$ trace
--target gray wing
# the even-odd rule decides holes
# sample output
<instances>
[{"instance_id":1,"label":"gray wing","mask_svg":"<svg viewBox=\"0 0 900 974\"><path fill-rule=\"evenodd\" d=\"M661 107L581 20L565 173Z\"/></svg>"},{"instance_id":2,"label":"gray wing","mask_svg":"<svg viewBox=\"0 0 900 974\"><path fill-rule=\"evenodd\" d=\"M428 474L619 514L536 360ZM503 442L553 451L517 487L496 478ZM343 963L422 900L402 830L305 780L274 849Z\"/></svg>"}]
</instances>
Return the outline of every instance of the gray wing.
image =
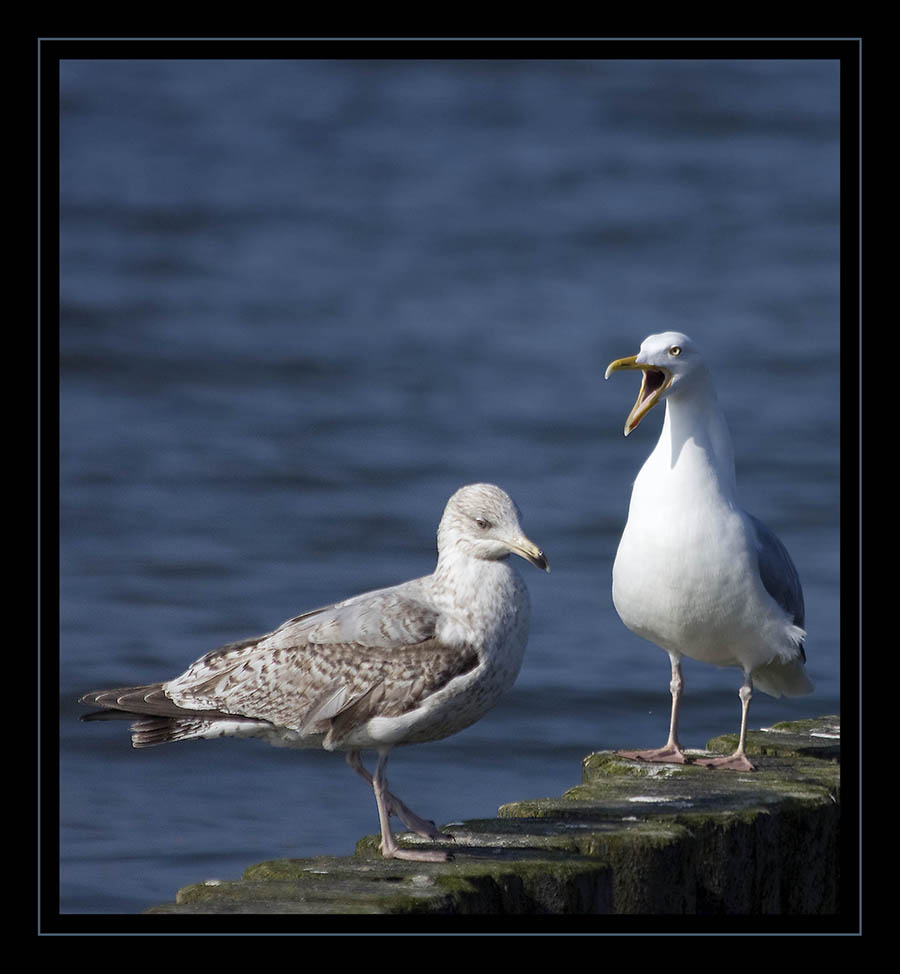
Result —
<instances>
[{"instance_id":1,"label":"gray wing","mask_svg":"<svg viewBox=\"0 0 900 974\"><path fill-rule=\"evenodd\" d=\"M302 641L314 644L356 643L374 648L389 648L421 642L433 637L440 612L430 604L423 580L419 579L396 586L371 592L302 614L286 622L266 638L291 642Z\"/></svg>"},{"instance_id":2,"label":"gray wing","mask_svg":"<svg viewBox=\"0 0 900 974\"><path fill-rule=\"evenodd\" d=\"M418 583L408 583L306 613L285 623L269 635L224 646L197 660L184 674L164 684L88 694L83 702L144 715L148 714L176 720L194 718L259 720L309 736L326 735L326 746L336 746L342 737L375 715L396 716L416 708L426 697L478 665L479 659L473 648L443 645L435 636L439 613L423 599Z\"/></svg>"},{"instance_id":3,"label":"gray wing","mask_svg":"<svg viewBox=\"0 0 900 974\"><path fill-rule=\"evenodd\" d=\"M765 588L776 601L792 618L795 625L804 628L805 618L804 600L800 580L793 562L785 547L773 532L762 522L752 515L747 514L757 534L760 577Z\"/></svg>"}]
</instances>

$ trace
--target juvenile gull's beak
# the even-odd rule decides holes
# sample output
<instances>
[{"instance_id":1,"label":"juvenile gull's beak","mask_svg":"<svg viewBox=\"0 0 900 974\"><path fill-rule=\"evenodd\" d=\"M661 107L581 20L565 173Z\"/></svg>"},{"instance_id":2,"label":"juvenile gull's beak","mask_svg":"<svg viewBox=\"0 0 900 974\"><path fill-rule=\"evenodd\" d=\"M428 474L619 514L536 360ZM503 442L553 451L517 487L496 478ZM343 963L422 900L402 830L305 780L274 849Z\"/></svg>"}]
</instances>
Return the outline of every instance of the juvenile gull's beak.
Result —
<instances>
[{"instance_id":1,"label":"juvenile gull's beak","mask_svg":"<svg viewBox=\"0 0 900 974\"><path fill-rule=\"evenodd\" d=\"M549 573L550 571L549 565L543 551L539 548L525 536L522 535L514 540L505 542L510 551L520 556L533 564Z\"/></svg>"},{"instance_id":2,"label":"juvenile gull's beak","mask_svg":"<svg viewBox=\"0 0 900 974\"><path fill-rule=\"evenodd\" d=\"M614 371L627 370L642 370L642 380L637 399L625 422L624 435L628 435L659 400L662 394L671 384L673 376L667 369L637 362L637 354L613 361L608 367L605 374L606 380Z\"/></svg>"}]
</instances>

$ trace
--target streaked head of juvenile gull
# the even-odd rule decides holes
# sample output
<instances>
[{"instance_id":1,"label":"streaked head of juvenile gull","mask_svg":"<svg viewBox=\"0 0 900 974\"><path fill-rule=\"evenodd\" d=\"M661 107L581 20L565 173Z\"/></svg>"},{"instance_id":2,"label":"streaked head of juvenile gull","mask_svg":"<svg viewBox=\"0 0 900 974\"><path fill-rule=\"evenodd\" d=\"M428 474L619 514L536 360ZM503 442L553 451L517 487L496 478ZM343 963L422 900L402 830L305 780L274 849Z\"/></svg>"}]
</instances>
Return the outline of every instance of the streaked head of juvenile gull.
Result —
<instances>
[{"instance_id":1,"label":"streaked head of juvenile gull","mask_svg":"<svg viewBox=\"0 0 900 974\"><path fill-rule=\"evenodd\" d=\"M504 559L515 553L545 571L550 570L542 551L524 535L520 526L521 516L518 507L506 492L492 484L476 484L461 488L449 499L438 528L438 545L439 559L452 553L487 561Z\"/></svg>"}]
</instances>

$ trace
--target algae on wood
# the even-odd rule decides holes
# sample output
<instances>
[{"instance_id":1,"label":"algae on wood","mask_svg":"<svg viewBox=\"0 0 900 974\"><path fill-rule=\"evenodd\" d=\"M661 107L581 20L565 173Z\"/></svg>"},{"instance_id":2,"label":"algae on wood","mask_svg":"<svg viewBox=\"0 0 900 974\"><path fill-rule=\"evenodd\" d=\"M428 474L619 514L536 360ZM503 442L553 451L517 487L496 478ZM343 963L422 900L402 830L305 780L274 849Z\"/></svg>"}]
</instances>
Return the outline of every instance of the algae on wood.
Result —
<instances>
[{"instance_id":1,"label":"algae on wood","mask_svg":"<svg viewBox=\"0 0 900 974\"><path fill-rule=\"evenodd\" d=\"M611 752L592 753L583 760L582 781L557 798L530 799L502 805L495 819L473 820L451 827L455 842L441 844L455 855L449 863L389 861L380 857L377 835L360 839L354 856L268 861L249 867L240 880L199 883L180 889L176 902L151 909L148 913L398 914L820 915L840 911L839 832L840 809L839 718L829 717L777 726L750 734L749 748L759 769L751 773L712 770L701 766L648 764L624 759ZM710 741L710 750L730 751L728 737ZM409 846L425 841L408 834L397 837Z\"/></svg>"}]
</instances>

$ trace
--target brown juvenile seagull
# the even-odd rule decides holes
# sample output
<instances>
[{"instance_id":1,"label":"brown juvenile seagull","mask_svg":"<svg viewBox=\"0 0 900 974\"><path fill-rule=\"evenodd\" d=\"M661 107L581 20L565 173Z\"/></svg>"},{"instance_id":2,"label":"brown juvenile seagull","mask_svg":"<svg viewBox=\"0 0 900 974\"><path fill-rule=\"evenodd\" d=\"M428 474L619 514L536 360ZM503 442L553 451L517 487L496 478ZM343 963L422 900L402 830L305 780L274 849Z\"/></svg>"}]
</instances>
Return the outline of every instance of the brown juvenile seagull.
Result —
<instances>
[{"instance_id":1,"label":"brown juvenile seagull","mask_svg":"<svg viewBox=\"0 0 900 974\"><path fill-rule=\"evenodd\" d=\"M626 627L664 649L670 655L672 707L668 743L657 750L621 753L646 760L683 763L686 759L678 738L678 715L683 685L681 655L720 666L736 666L742 669L740 741L733 755L696 762L736 770L754 770L745 752L748 710L754 684L769 695L802 695L814 689L805 672L803 595L795 567L782 543L764 524L739 507L730 434L707 369L693 341L679 332L669 332L645 338L638 354L611 362L605 375L624 369L641 370L643 379L637 400L625 423L626 437L659 400L667 403L660 438L634 482L628 517L613 567L613 602Z\"/></svg>"},{"instance_id":2,"label":"brown juvenile seagull","mask_svg":"<svg viewBox=\"0 0 900 974\"><path fill-rule=\"evenodd\" d=\"M476 722L512 687L520 669L528 635L530 610L527 589L508 558L512 552L549 572L543 552L522 534L517 506L503 490L488 483L465 486L450 497L437 530L438 560L433 574L298 615L267 635L229 644L198 659L182 675L163 683L87 693L80 702L105 708L82 719L132 718L132 745L137 748L175 741L226 736L263 738L273 745L345 751L348 764L373 787L380 819L382 855L389 858L442 861L451 857L443 851L399 848L388 821L395 814L414 832L432 840L453 838L418 816L388 790L385 769L392 747L444 738ZM374 776L365 769L359 753L366 748L378 752Z\"/></svg>"}]
</instances>

